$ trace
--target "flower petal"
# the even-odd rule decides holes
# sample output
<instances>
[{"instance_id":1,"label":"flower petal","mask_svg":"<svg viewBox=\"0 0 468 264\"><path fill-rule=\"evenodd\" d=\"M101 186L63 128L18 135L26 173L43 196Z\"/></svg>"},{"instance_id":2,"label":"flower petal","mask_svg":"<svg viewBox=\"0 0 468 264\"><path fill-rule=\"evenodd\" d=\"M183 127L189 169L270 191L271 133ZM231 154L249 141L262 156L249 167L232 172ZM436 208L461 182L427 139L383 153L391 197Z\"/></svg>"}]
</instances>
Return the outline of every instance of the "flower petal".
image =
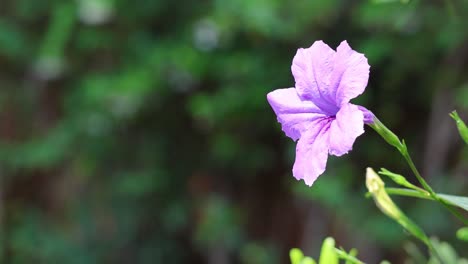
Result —
<instances>
[{"instance_id":1,"label":"flower petal","mask_svg":"<svg viewBox=\"0 0 468 264\"><path fill-rule=\"evenodd\" d=\"M303 179L307 185L311 186L314 182L325 170L328 157L328 139L329 135L328 131L330 124L329 119L323 118L322 119L316 120L309 130L306 131L299 140L296 147L296 156L293 168L293 175L297 180Z\"/></svg>"},{"instance_id":2,"label":"flower petal","mask_svg":"<svg viewBox=\"0 0 468 264\"><path fill-rule=\"evenodd\" d=\"M347 153L351 150L354 143L357 137L364 133L364 116L363 111L359 110L358 106L348 103L341 108L337 114L335 119L331 123L329 134L329 142L330 148L329 153L336 156L340 156Z\"/></svg>"},{"instance_id":3,"label":"flower petal","mask_svg":"<svg viewBox=\"0 0 468 264\"><path fill-rule=\"evenodd\" d=\"M291 70L295 80L295 87L301 99L313 101L316 105L329 114L334 115L338 109L335 101L336 88L339 86L330 86L330 79L332 75L334 64L335 51L322 41L315 41L311 47L305 49L299 48L292 62Z\"/></svg>"},{"instance_id":4,"label":"flower petal","mask_svg":"<svg viewBox=\"0 0 468 264\"><path fill-rule=\"evenodd\" d=\"M335 99L338 106L348 103L352 99L363 93L367 85L369 76L369 71L370 67L366 57L362 54L352 50L347 41L343 41L338 47L335 57L333 73L331 79L331 86L337 87Z\"/></svg>"},{"instance_id":5,"label":"flower petal","mask_svg":"<svg viewBox=\"0 0 468 264\"><path fill-rule=\"evenodd\" d=\"M277 116L278 122L282 123L282 128L286 135L294 140L300 138L302 133L306 131L313 121L326 115L311 101L302 101L299 97L295 88L288 88L286 89L278 89L267 94L267 98L270 104Z\"/></svg>"}]
</instances>

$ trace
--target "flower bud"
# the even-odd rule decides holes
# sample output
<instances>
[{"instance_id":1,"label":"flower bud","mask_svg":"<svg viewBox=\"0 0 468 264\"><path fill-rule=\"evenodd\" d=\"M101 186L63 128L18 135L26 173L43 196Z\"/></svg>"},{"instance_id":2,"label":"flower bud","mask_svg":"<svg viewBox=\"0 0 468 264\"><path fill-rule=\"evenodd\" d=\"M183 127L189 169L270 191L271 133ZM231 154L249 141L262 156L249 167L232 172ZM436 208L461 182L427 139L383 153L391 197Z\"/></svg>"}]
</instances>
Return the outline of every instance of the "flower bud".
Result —
<instances>
[{"instance_id":1,"label":"flower bud","mask_svg":"<svg viewBox=\"0 0 468 264\"><path fill-rule=\"evenodd\" d=\"M374 116L373 123L369 124L369 126L373 128L386 142L395 147L401 151L404 147L397 136L382 123L378 118Z\"/></svg>"},{"instance_id":2,"label":"flower bud","mask_svg":"<svg viewBox=\"0 0 468 264\"><path fill-rule=\"evenodd\" d=\"M387 192L386 192L384 183L374 170L370 168L367 168L366 177L366 185L369 191L372 195L376 204L382 212L397 222L402 226L410 233L422 241L427 245L431 247L430 241L423 231L403 213L391 199Z\"/></svg>"},{"instance_id":3,"label":"flower bud","mask_svg":"<svg viewBox=\"0 0 468 264\"><path fill-rule=\"evenodd\" d=\"M398 220L401 215L400 211L390 198L386 192L384 188L385 188L385 184L377 174L372 168L367 168L366 175L366 185L369 191L372 195L377 205L381 210L384 213L394 219Z\"/></svg>"},{"instance_id":4,"label":"flower bud","mask_svg":"<svg viewBox=\"0 0 468 264\"><path fill-rule=\"evenodd\" d=\"M383 167L379 173L379 174L387 176L391 179L396 183L400 185L414 190L423 191L429 195L427 192L409 182L404 176L397 174L394 173L384 168Z\"/></svg>"},{"instance_id":5,"label":"flower bud","mask_svg":"<svg viewBox=\"0 0 468 264\"><path fill-rule=\"evenodd\" d=\"M459 131L460 135L464 141L468 144L468 129L466 125L461 119L456 111L454 111L450 113L450 115L456 122L457 127Z\"/></svg>"}]
</instances>

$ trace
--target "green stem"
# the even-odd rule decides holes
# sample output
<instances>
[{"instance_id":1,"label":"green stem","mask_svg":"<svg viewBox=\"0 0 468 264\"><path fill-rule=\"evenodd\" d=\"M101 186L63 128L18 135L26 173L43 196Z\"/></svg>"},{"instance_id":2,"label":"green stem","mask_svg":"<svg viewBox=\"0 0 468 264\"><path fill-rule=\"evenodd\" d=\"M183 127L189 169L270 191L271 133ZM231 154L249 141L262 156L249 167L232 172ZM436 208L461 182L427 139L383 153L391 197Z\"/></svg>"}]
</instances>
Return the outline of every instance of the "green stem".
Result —
<instances>
[{"instance_id":1,"label":"green stem","mask_svg":"<svg viewBox=\"0 0 468 264\"><path fill-rule=\"evenodd\" d=\"M433 254L437 254L430 240L422 229L415 223L404 214L392 200L387 192L387 188L385 188L385 184L379 176L370 168L368 168L366 174L366 185L369 191L373 197L375 202L382 212L394 220L406 230L416 238L417 238L427 245L429 249ZM394 188L392 192L399 194L412 195L415 193L419 193L427 198L431 199L426 191L417 191L409 189L400 189Z\"/></svg>"},{"instance_id":2,"label":"green stem","mask_svg":"<svg viewBox=\"0 0 468 264\"><path fill-rule=\"evenodd\" d=\"M420 192L408 189L402 188L385 188L385 189L388 194L395 195L405 196L419 198L424 199L433 200L431 196L425 193Z\"/></svg>"},{"instance_id":3,"label":"green stem","mask_svg":"<svg viewBox=\"0 0 468 264\"><path fill-rule=\"evenodd\" d=\"M419 172L410 156L405 143L404 140L400 141L398 137L381 122L378 118L374 117L374 123L370 125L385 141L396 148L402 155L408 164L410 168L418 180L425 190L429 192L430 196L436 201L440 203L456 217L467 226L468 221L459 213L449 204L446 201L439 197L437 195L421 175Z\"/></svg>"},{"instance_id":4,"label":"green stem","mask_svg":"<svg viewBox=\"0 0 468 264\"><path fill-rule=\"evenodd\" d=\"M404 149L406 150L405 153L401 152L411 169L423 187L428 191L430 195L433 199L434 200L440 203L448 210L458 219L466 225L468 225L468 221L455 209L443 199L438 196L428 184L420 174L413 162L406 148L406 145L403 141Z\"/></svg>"},{"instance_id":5,"label":"green stem","mask_svg":"<svg viewBox=\"0 0 468 264\"><path fill-rule=\"evenodd\" d=\"M468 221L457 211L448 203L442 198L441 198L436 194L435 193L436 198L428 193L420 192L413 190L401 188L385 188L385 189L388 194L395 195L405 196L418 198L431 200L436 201L443 204L451 213L467 226L468 226Z\"/></svg>"},{"instance_id":6,"label":"green stem","mask_svg":"<svg viewBox=\"0 0 468 264\"><path fill-rule=\"evenodd\" d=\"M421 175L414 164L407 150L406 144L405 144L403 140L402 146L403 144L403 149L400 149L400 152L403 156L407 162L412 171L425 190L427 190L435 199L435 193L433 190ZM404 152L403 150L404 148Z\"/></svg>"},{"instance_id":7,"label":"green stem","mask_svg":"<svg viewBox=\"0 0 468 264\"><path fill-rule=\"evenodd\" d=\"M335 251L337 255L341 258L346 260L354 264L366 264L353 256L349 255L348 253L343 250L336 248L335 247Z\"/></svg>"}]
</instances>

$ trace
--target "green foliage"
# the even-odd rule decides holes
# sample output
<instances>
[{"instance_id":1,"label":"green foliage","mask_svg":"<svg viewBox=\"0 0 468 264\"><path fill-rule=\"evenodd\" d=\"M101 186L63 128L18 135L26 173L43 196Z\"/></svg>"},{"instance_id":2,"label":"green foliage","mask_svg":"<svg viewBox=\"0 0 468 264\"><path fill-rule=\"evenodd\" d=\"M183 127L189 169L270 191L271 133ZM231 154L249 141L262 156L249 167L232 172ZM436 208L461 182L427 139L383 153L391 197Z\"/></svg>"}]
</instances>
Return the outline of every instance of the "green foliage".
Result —
<instances>
[{"instance_id":1,"label":"green foliage","mask_svg":"<svg viewBox=\"0 0 468 264\"><path fill-rule=\"evenodd\" d=\"M453 195L439 194L436 195L449 203L450 204L456 206L465 210L468 211L468 197L457 196Z\"/></svg>"},{"instance_id":2,"label":"green foliage","mask_svg":"<svg viewBox=\"0 0 468 264\"><path fill-rule=\"evenodd\" d=\"M328 210L337 216L335 218L346 219L346 223L359 228L360 232L374 234L374 238L382 244L390 247L405 237L398 227L389 225L390 221L378 215L369 217L376 210L374 206L360 196L354 195L357 193L362 193L364 190L354 191L351 182L350 174L351 168L347 166L343 166L342 162L337 160L336 163L332 158L330 166L327 170L327 177L321 177L317 180L321 184L316 184L311 188L300 182L295 182L293 186L293 190L298 197L321 204Z\"/></svg>"},{"instance_id":3,"label":"green foliage","mask_svg":"<svg viewBox=\"0 0 468 264\"><path fill-rule=\"evenodd\" d=\"M406 161L415 176L424 189L419 188L409 183L400 175L394 174L384 170L383 174L388 176L398 184L414 189L419 194L415 196L423 197L425 199L429 196L435 201L440 203L461 221L465 224L468 224L468 220L466 219L450 206L455 205L460 207L466 209L467 201L465 197L459 197L448 195L443 195L435 193L431 186L426 181L422 176L416 167L408 151L407 145L404 140L400 141L396 135L382 124L377 118L374 118L374 123L370 125L386 142L398 149L400 153ZM385 194L385 201L388 196L383 189L383 183L377 175L376 175L369 178L382 187L377 189L382 189ZM369 190L373 195L375 197L371 190L373 186L367 184L369 177L366 176L366 184ZM368 169L367 175L374 175L372 169ZM386 214L393 214L393 212L386 211ZM464 126L463 121L460 125ZM457 115L454 111L453 115Z\"/></svg>"},{"instance_id":4,"label":"green foliage","mask_svg":"<svg viewBox=\"0 0 468 264\"><path fill-rule=\"evenodd\" d=\"M290 256L291 264L301 264L302 259L303 261L304 256L301 250L297 248L292 248L294 249L291 249L289 254Z\"/></svg>"},{"instance_id":5,"label":"green foliage","mask_svg":"<svg viewBox=\"0 0 468 264\"><path fill-rule=\"evenodd\" d=\"M404 176L397 174L394 173L384 168L383 167L379 173L380 175L384 175L389 177L391 179L396 183L402 186L428 194L426 191L410 183Z\"/></svg>"},{"instance_id":6,"label":"green foliage","mask_svg":"<svg viewBox=\"0 0 468 264\"><path fill-rule=\"evenodd\" d=\"M344 260L346 264L364 264L356 258L357 254L357 250L353 249L348 253L344 250L335 247L335 241L332 237L328 237L324 239L322 244L319 261L319 264L326 263L334 264L332 263L339 264L340 260ZM289 253L291 264L314 264L317 262L312 258L304 255L300 249L296 248L292 248Z\"/></svg>"},{"instance_id":7,"label":"green foliage","mask_svg":"<svg viewBox=\"0 0 468 264\"><path fill-rule=\"evenodd\" d=\"M463 227L458 230L456 234L457 238L461 240L466 241L468 242L468 227Z\"/></svg>"},{"instance_id":8,"label":"green foliage","mask_svg":"<svg viewBox=\"0 0 468 264\"><path fill-rule=\"evenodd\" d=\"M397 195L407 196L424 199L427 199L442 202L450 205L455 206L468 211L468 197L451 195L436 193L432 197L427 191L418 189L394 188L387 188L385 189L388 194Z\"/></svg>"},{"instance_id":9,"label":"green foliage","mask_svg":"<svg viewBox=\"0 0 468 264\"><path fill-rule=\"evenodd\" d=\"M453 111L450 115L455 121L459 132L461 137L465 142L467 145L468 143L468 129L466 125L460 118L457 112L455 111Z\"/></svg>"},{"instance_id":10,"label":"green foliage","mask_svg":"<svg viewBox=\"0 0 468 264\"><path fill-rule=\"evenodd\" d=\"M274 247L257 242L249 242L242 245L241 250L241 263L250 264L276 263L279 263L278 256L277 252Z\"/></svg>"},{"instance_id":11,"label":"green foliage","mask_svg":"<svg viewBox=\"0 0 468 264\"><path fill-rule=\"evenodd\" d=\"M388 176L397 183L411 189L401 189L399 188L385 189L383 181L379 177L372 169L368 168L366 176L366 185L370 193L373 197L377 205L381 210L385 214L393 219L405 228L409 232L428 246L432 257L428 260L425 260L422 254L413 245L405 247L416 263L464 263L468 260L463 259L459 259L455 251L450 244L444 242L440 242L436 239L429 239L419 227L404 214L400 210L389 197L387 190L394 194L411 196L426 199L432 199L439 202L441 198L446 203L460 207L466 210L465 201L467 198L458 196L438 194L432 195L425 190L419 188L407 182L403 176L392 173L385 169L380 173ZM457 231L457 237L462 240L466 240L466 228L462 228Z\"/></svg>"},{"instance_id":12,"label":"green foliage","mask_svg":"<svg viewBox=\"0 0 468 264\"><path fill-rule=\"evenodd\" d=\"M328 237L323 242L320 254L319 264L324 264L328 263L333 264L338 264L338 257L336 252L335 251L335 242L333 238Z\"/></svg>"},{"instance_id":13,"label":"green foliage","mask_svg":"<svg viewBox=\"0 0 468 264\"><path fill-rule=\"evenodd\" d=\"M370 168L367 168L366 177L366 186L373 198L376 204L383 213L394 220L404 228L411 234L428 246L430 250L433 250L433 246L431 244L429 239L423 230L413 221L405 215L393 201L387 193L385 189L385 184L374 170Z\"/></svg>"},{"instance_id":14,"label":"green foliage","mask_svg":"<svg viewBox=\"0 0 468 264\"><path fill-rule=\"evenodd\" d=\"M446 242L440 240L436 238L431 238L431 242L434 246L435 252L432 253L429 258L426 258L415 245L410 243L405 246L407 252L410 257L405 263L414 264L427 264L425 263L434 264L452 263L455 264L467 264L468 260L464 258L461 258L453 247L453 246ZM433 255L437 253L437 256Z\"/></svg>"},{"instance_id":15,"label":"green foliage","mask_svg":"<svg viewBox=\"0 0 468 264\"><path fill-rule=\"evenodd\" d=\"M202 213L202 218L196 232L195 238L203 245L207 247L212 246L219 246L220 244L224 244L229 248L235 248L239 242L240 238L239 235L241 234L239 229L239 220L235 210L229 206L226 202L221 199L212 198L207 201L207 205L204 207L206 211Z\"/></svg>"}]
</instances>

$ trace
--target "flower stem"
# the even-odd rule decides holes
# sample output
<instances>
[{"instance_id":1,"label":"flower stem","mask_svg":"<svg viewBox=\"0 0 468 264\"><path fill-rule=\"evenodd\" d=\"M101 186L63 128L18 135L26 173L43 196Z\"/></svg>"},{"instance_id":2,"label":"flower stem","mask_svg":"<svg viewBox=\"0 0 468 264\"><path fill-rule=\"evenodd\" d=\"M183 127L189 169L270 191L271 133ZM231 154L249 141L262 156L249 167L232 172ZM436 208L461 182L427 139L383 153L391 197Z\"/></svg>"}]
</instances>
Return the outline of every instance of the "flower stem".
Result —
<instances>
[{"instance_id":1,"label":"flower stem","mask_svg":"<svg viewBox=\"0 0 468 264\"><path fill-rule=\"evenodd\" d=\"M391 195L396 195L412 197L430 200L434 200L433 199L430 195L429 197L428 194L404 188L385 188L386 192Z\"/></svg>"},{"instance_id":2,"label":"flower stem","mask_svg":"<svg viewBox=\"0 0 468 264\"><path fill-rule=\"evenodd\" d=\"M468 225L468 221L455 209L450 205L443 199L438 196L429 185L421 175L416 167L409 154L407 150L407 148L405 143L404 140L402 144L404 147L404 152L400 151L400 152L403 156L405 159L418 180L421 184L429 193L433 199L434 200L440 203L448 210L459 220L466 225Z\"/></svg>"},{"instance_id":3,"label":"flower stem","mask_svg":"<svg viewBox=\"0 0 468 264\"><path fill-rule=\"evenodd\" d=\"M359 264L366 264L355 257L349 254L343 250L336 248L335 247L335 251L337 255L341 258L346 260L348 262L346 263Z\"/></svg>"},{"instance_id":4,"label":"flower stem","mask_svg":"<svg viewBox=\"0 0 468 264\"><path fill-rule=\"evenodd\" d=\"M371 168L367 168L366 177L366 185L369 192L373 197L376 204L383 213L388 216L394 220L403 227L411 234L426 244L431 252L436 255L437 252L431 242L431 241L420 227L404 214L392 200L387 192L387 188L385 188L385 184L379 176ZM418 193L419 191L415 191L408 189L406 190L412 191ZM397 192L402 191L397 189ZM422 193L426 191L421 191Z\"/></svg>"},{"instance_id":5,"label":"flower stem","mask_svg":"<svg viewBox=\"0 0 468 264\"><path fill-rule=\"evenodd\" d=\"M435 192L433 190L421 175L416 167L407 150L407 147L404 141L403 140L402 145L403 146L400 150L399 148L400 152L408 164L414 174L418 180L425 190L427 190L431 195L431 196L435 195Z\"/></svg>"},{"instance_id":6,"label":"flower stem","mask_svg":"<svg viewBox=\"0 0 468 264\"><path fill-rule=\"evenodd\" d=\"M443 204L451 213L467 226L468 226L468 221L457 211L449 204L441 198L436 194L436 199L431 195L429 196L425 193L403 188L385 188L386 192L391 195L397 195L411 197L419 198L424 199L436 201Z\"/></svg>"},{"instance_id":7,"label":"flower stem","mask_svg":"<svg viewBox=\"0 0 468 264\"><path fill-rule=\"evenodd\" d=\"M415 165L408 151L406 144L403 139L400 141L398 137L389 129L376 117L374 117L374 123L368 125L373 128L386 142L393 146L399 151L406 161L413 173L416 177L419 182L423 187L429 193L433 200L440 203L456 217L462 222L466 225L468 225L468 221L455 209L443 199L438 196L429 185L426 181L421 175Z\"/></svg>"}]
</instances>

